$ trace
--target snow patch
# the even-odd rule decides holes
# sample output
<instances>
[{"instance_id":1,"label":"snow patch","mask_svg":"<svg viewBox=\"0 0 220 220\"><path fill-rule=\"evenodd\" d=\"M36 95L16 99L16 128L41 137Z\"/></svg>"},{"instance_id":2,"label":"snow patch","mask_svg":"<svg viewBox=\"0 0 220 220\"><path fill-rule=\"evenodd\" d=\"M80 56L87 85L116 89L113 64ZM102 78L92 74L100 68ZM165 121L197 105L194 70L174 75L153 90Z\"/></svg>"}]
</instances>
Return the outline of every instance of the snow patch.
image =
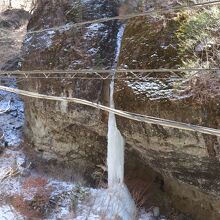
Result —
<instances>
[{"instance_id":1,"label":"snow patch","mask_svg":"<svg viewBox=\"0 0 220 220\"><path fill-rule=\"evenodd\" d=\"M103 32L104 28L105 30L106 25L101 23L94 23L96 24L92 24L85 28L87 29L85 34L84 37L85 41L86 39L90 39L95 37L99 34L102 33L103 37L106 34L108 34L108 30L107 30Z\"/></svg>"},{"instance_id":2,"label":"snow patch","mask_svg":"<svg viewBox=\"0 0 220 220\"><path fill-rule=\"evenodd\" d=\"M0 207L0 213L1 219L12 220L24 220L24 217L23 217L16 212L14 208L8 205L4 205Z\"/></svg>"},{"instance_id":3,"label":"snow patch","mask_svg":"<svg viewBox=\"0 0 220 220\"><path fill-rule=\"evenodd\" d=\"M164 80L156 79L144 79L144 77L142 82L140 78L140 81L125 81L128 87L131 88L136 95L143 95L151 99L152 100L167 98L174 98L175 96L174 88L173 88L176 82L177 83L180 79L178 78L167 78L169 79L164 78Z\"/></svg>"},{"instance_id":4,"label":"snow patch","mask_svg":"<svg viewBox=\"0 0 220 220\"><path fill-rule=\"evenodd\" d=\"M31 34L27 34L26 37L24 41L24 45L26 45L32 47L36 49L45 49L51 47L51 46L53 42L52 40L55 35L55 31L48 30L50 31L43 31L45 32Z\"/></svg>"},{"instance_id":5,"label":"snow patch","mask_svg":"<svg viewBox=\"0 0 220 220\"><path fill-rule=\"evenodd\" d=\"M60 104L60 108L62 113L67 113L68 109L68 101L61 101Z\"/></svg>"}]
</instances>

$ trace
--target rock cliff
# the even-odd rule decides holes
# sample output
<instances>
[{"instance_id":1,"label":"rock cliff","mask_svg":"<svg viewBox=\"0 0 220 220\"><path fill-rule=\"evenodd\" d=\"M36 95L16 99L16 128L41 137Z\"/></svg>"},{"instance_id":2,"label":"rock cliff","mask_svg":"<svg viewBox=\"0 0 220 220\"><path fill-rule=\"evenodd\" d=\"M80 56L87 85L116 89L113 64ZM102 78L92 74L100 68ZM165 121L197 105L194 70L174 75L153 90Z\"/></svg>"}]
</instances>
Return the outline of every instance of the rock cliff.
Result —
<instances>
[{"instance_id":1,"label":"rock cliff","mask_svg":"<svg viewBox=\"0 0 220 220\"><path fill-rule=\"evenodd\" d=\"M135 149L144 161L164 176L167 189L171 190L176 202L176 205L195 215L199 219L219 219L219 178L218 171L220 167L219 156L220 139L214 136L207 135L159 126L146 124L118 118L118 124L127 142L128 148ZM185 80L183 76L165 72L160 73L154 72L147 75L147 73L138 73L139 80L118 80L116 84L115 101L117 108L127 111L155 117L214 128L220 128L220 123L219 118L220 114L219 99L219 93L208 100L208 102L202 101L197 97L195 97L193 91L182 94L179 90L181 89L180 82ZM129 69L146 69L169 68L177 68L183 66L177 34L179 27L178 14L170 14L155 18L156 17L141 18L128 22L125 33L121 51L120 66ZM195 90L207 89L198 84ZM219 79L215 74L215 82L220 83ZM146 81L143 76L148 76ZM128 77L133 76L129 72ZM212 78L212 73L208 76ZM206 82L210 80L206 78Z\"/></svg>"},{"instance_id":2,"label":"rock cliff","mask_svg":"<svg viewBox=\"0 0 220 220\"><path fill-rule=\"evenodd\" d=\"M219 139L215 137L204 135L198 133L166 128L159 126L139 123L117 117L119 127L122 132L127 144L128 166L133 171L144 165L151 167L163 176L164 190L169 192L173 201L178 208L192 214L198 219L218 219L220 210L219 191ZM28 26L28 31L35 31L59 25L64 25L60 30L31 33L26 36L23 48L24 55L22 65L23 70L83 69L92 68L100 69L113 67L117 34L120 23L115 21L93 24L81 27L70 27L66 24L70 22L78 22L110 16L115 16L120 13L131 10L125 7L121 12L118 1L111 2L98 0L76 1L61 0L57 1L40 0ZM26 123L25 130L26 138L39 157L48 160L56 160L70 163L78 170L85 175L90 176L95 167L105 161L107 125L106 114L99 110L73 104L24 98ZM195 96L189 92L185 94L178 92L179 82L183 80L183 75L163 74L156 73L149 76L148 80L120 80L116 81L115 101L116 107L124 110L152 116L215 128L219 128L219 119L220 109L217 103L218 97L210 98L207 103L197 102ZM176 14L167 14L162 16L140 18L128 21L125 32L120 58L119 67L133 69L176 68L182 66L182 56L179 52L179 44L177 34L180 24ZM109 80L97 80L95 74L91 74L92 80L74 79L55 79L28 79L18 84L20 88L45 94L80 98L107 105ZM148 175L148 170L136 171L141 179ZM176 6L176 1L170 4ZM218 78L213 80L218 82Z\"/></svg>"},{"instance_id":3,"label":"rock cliff","mask_svg":"<svg viewBox=\"0 0 220 220\"><path fill-rule=\"evenodd\" d=\"M84 167L94 169L94 165L103 163L104 156L106 151L106 142L107 126L103 121L104 115L98 110L78 105L57 102L50 102L39 100L30 99L25 100L26 122L26 135L42 157L48 159L57 159L60 161L68 161L76 166L79 165L82 172ZM49 31L33 34L28 34L25 39L23 48L24 54L22 66L22 70L43 70L58 69L63 70L96 68L97 69L109 68L113 65L115 52L116 38L119 24L116 20L111 22L93 24L77 28L75 27L61 29L57 31ZM85 1L72 3L72 1L41 1L33 15L28 26L28 30L32 31L55 26L56 25L64 25L70 22L76 22L117 15L117 3L109 3L109 1ZM94 73L91 80L75 79L35 79L19 84L23 88L41 93L80 98L95 102L99 102L103 103L107 96L104 92L109 83L102 80L98 80Z\"/></svg>"}]
</instances>

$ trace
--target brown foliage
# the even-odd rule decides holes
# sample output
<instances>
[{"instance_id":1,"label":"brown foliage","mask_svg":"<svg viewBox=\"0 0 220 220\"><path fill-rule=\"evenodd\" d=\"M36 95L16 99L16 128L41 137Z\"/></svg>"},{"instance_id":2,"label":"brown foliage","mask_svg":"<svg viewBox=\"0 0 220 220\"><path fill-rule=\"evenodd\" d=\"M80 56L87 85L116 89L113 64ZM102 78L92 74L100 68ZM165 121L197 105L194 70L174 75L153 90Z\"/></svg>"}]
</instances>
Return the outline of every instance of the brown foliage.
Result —
<instances>
[{"instance_id":1,"label":"brown foliage","mask_svg":"<svg viewBox=\"0 0 220 220\"><path fill-rule=\"evenodd\" d=\"M154 183L152 182L148 182L138 179L134 179L136 180L128 181L127 182L129 189L137 207L139 208L143 207L148 198L148 191L152 185Z\"/></svg>"},{"instance_id":2,"label":"brown foliage","mask_svg":"<svg viewBox=\"0 0 220 220\"><path fill-rule=\"evenodd\" d=\"M14 208L22 215L28 218L39 218L41 217L41 213L37 210L35 210L31 207L29 203L23 196L19 195L15 197L13 197L11 202Z\"/></svg>"},{"instance_id":3,"label":"brown foliage","mask_svg":"<svg viewBox=\"0 0 220 220\"><path fill-rule=\"evenodd\" d=\"M52 188L47 186L48 182L47 180L41 177L30 177L26 180L25 180L22 186L23 192L22 194L12 198L12 204L19 213L29 218L43 218L48 212L51 207L50 201L51 197ZM30 194L32 198L30 199L26 198L24 194Z\"/></svg>"},{"instance_id":4,"label":"brown foliage","mask_svg":"<svg viewBox=\"0 0 220 220\"><path fill-rule=\"evenodd\" d=\"M196 103L202 104L206 104L211 102L213 100L219 100L220 96L220 78L218 75L210 73L201 73L194 76L187 82L187 86L186 90L182 93L182 95L187 94L191 94L193 99Z\"/></svg>"},{"instance_id":5,"label":"brown foliage","mask_svg":"<svg viewBox=\"0 0 220 220\"><path fill-rule=\"evenodd\" d=\"M23 189L27 190L31 188L42 188L46 187L46 186L48 183L47 179L46 179L42 177L28 177L30 178L26 179L22 186Z\"/></svg>"}]
</instances>

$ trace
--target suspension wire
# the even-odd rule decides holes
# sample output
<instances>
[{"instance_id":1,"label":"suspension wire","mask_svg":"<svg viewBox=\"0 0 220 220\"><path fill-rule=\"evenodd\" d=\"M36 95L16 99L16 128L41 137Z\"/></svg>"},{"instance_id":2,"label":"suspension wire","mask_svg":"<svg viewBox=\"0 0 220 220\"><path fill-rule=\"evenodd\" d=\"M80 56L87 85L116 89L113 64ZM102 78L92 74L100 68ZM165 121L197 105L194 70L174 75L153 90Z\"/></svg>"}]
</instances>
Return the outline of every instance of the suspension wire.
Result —
<instances>
[{"instance_id":1,"label":"suspension wire","mask_svg":"<svg viewBox=\"0 0 220 220\"><path fill-rule=\"evenodd\" d=\"M201 72L205 72L209 71L218 72L220 71L220 69L216 68L210 69L201 68L187 69L166 69L160 68L162 69L119 69L115 70L111 69L104 70L96 69L98 70L92 69L70 70L44 70L22 71L0 71L0 79L5 78L11 78L15 77L17 79L69 79L92 80L104 80L111 79L114 72L118 73L115 78L118 80L139 80L160 79L165 79L165 77L154 77L150 76L154 73L159 74L171 74L173 79L173 77L182 78L179 74L185 74L191 72L193 76Z\"/></svg>"},{"instance_id":2,"label":"suspension wire","mask_svg":"<svg viewBox=\"0 0 220 220\"><path fill-rule=\"evenodd\" d=\"M181 72L208 71L220 71L220 68L180 68L176 69L172 68L170 69L164 68L160 68L158 69L115 69L117 70L111 69L87 69L67 70L44 70L16 71L3 71L5 70L0 71L0 76L3 75L8 75L6 74L15 75L36 74L41 74L45 75L50 74L84 74L105 73L109 73L111 74L115 72L120 73L152 73L175 72Z\"/></svg>"},{"instance_id":3,"label":"suspension wire","mask_svg":"<svg viewBox=\"0 0 220 220\"><path fill-rule=\"evenodd\" d=\"M201 126L193 125L185 123L169 120L153 117L134 113L120 110L112 108L96 103L81 99L75 98L66 97L62 97L46 95L28 91L12 88L4 86L0 86L0 90L1 90L13 93L27 97L49 100L58 101L65 101L92 107L98 109L116 114L116 115L132 120L146 123L151 124L161 125L162 126L184 130L197 132L216 136L220 137L220 130L218 129L210 128Z\"/></svg>"},{"instance_id":4,"label":"suspension wire","mask_svg":"<svg viewBox=\"0 0 220 220\"><path fill-rule=\"evenodd\" d=\"M54 79L54 80L58 79L65 80L65 79L72 80L111 80L111 78L110 77L106 78L96 78L98 77L91 78L87 77L89 78L83 77L85 78L79 77L27 77L16 77L16 82L20 82L26 80L36 79L43 80L49 80ZM179 77L175 77L173 76L168 78L164 77L138 77L140 78L130 77L124 78L119 77L115 77L115 79L120 81L123 80L134 80L143 81L156 80L160 80L175 79L179 80L183 79ZM11 77L7 78L1 78L0 76L0 79L10 80L11 79L15 79Z\"/></svg>"},{"instance_id":5,"label":"suspension wire","mask_svg":"<svg viewBox=\"0 0 220 220\"><path fill-rule=\"evenodd\" d=\"M219 5L220 3L220 1L218 0L214 0L216 1L202 2L204 3L189 4L182 6L176 6L171 8L165 9L157 9L140 13L132 13L125 15L121 15L112 17L108 17L92 20L81 22L75 23L71 22L64 25L47 28L34 31L28 31L27 34L32 34L39 33L47 31L58 31L64 29L69 29L73 27L77 27L89 24L100 23L117 20L125 20L138 17L150 15L157 13L161 13L160 14L172 11L184 10L185 9L199 8L207 6L212 6Z\"/></svg>"}]
</instances>

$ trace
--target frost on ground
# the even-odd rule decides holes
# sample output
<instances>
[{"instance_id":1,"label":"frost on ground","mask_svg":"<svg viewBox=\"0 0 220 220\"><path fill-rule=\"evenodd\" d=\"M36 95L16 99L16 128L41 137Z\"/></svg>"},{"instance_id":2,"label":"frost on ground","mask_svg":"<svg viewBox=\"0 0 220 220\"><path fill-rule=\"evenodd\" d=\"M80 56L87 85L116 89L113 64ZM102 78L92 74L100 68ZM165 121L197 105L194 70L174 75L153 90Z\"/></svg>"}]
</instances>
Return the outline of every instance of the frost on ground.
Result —
<instances>
[{"instance_id":1,"label":"frost on ground","mask_svg":"<svg viewBox=\"0 0 220 220\"><path fill-rule=\"evenodd\" d=\"M130 201L133 201L126 196L129 196L128 191L125 185L110 189L88 189L90 195L87 200L80 203L77 208L77 215L76 219L79 220L89 219L90 220L108 219L112 220L121 219L130 219L130 214L131 214L127 208L131 206ZM159 212L152 212L154 211L147 212L143 209L136 213L136 217L131 219L145 220L149 220L164 219L159 217Z\"/></svg>"},{"instance_id":2,"label":"frost on ground","mask_svg":"<svg viewBox=\"0 0 220 220\"><path fill-rule=\"evenodd\" d=\"M51 178L43 173L36 172L32 167L30 161L29 162L20 148L16 147L8 147L0 156L0 165L1 169L0 174L0 182L1 186L0 191L0 215L2 219L13 220L41 219L50 220L60 219L65 220L71 219L82 220L88 219L92 220L105 219L115 219L115 213L119 216L125 215L124 210L127 198L119 197L124 195L123 191L110 191L106 189L99 189L87 188L77 184L53 178ZM164 219L162 218L156 218L158 212L154 211L146 212L141 210L138 215L138 220L145 220ZM121 199L119 203L118 203L117 199Z\"/></svg>"},{"instance_id":3,"label":"frost on ground","mask_svg":"<svg viewBox=\"0 0 220 220\"><path fill-rule=\"evenodd\" d=\"M2 205L4 206L0 207L0 214L2 219L9 220L15 219L18 220L23 220L24 218L16 212L16 211L12 206L8 205Z\"/></svg>"}]
</instances>

